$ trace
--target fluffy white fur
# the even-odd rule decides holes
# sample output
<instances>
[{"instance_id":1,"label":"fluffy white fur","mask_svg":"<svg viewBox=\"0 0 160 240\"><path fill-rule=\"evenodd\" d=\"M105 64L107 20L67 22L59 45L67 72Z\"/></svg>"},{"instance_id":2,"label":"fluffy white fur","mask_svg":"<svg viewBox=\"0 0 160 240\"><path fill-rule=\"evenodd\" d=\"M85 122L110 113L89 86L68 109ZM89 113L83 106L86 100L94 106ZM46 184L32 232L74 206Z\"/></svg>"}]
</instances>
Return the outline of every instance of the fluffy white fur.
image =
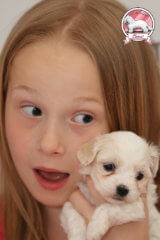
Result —
<instances>
[{"instance_id":1,"label":"fluffy white fur","mask_svg":"<svg viewBox=\"0 0 160 240\"><path fill-rule=\"evenodd\" d=\"M156 175L159 163L159 148L151 144L147 143L144 139L129 131L118 131L99 136L85 144L82 147L78 152L77 156L80 162L80 172L84 177L84 181L78 183L79 188L88 200L92 203L96 205L93 198L91 196L85 183L85 176L90 175L95 185L96 189L106 201L106 202L96 207L91 220L87 225L84 219L73 207L69 201L64 204L60 218L62 226L67 234L69 240L100 240L111 226L118 225L132 221L141 221L145 216L143 203L140 196L147 193L150 227L150 240L160 240L160 233L159 229L160 225L160 215L155 206L157 200L156 189L153 179ZM143 173L143 179L139 180L136 179L137 176L142 177ZM112 170L110 169L111 165L116 167ZM120 192L116 190L120 187Z\"/></svg>"},{"instance_id":2,"label":"fluffy white fur","mask_svg":"<svg viewBox=\"0 0 160 240\"><path fill-rule=\"evenodd\" d=\"M134 29L139 28L141 28L143 32L143 33L147 33L153 29L144 21L142 20L135 20L130 16L129 15L125 17L124 22L125 23L127 24L129 33L133 33Z\"/></svg>"}]
</instances>

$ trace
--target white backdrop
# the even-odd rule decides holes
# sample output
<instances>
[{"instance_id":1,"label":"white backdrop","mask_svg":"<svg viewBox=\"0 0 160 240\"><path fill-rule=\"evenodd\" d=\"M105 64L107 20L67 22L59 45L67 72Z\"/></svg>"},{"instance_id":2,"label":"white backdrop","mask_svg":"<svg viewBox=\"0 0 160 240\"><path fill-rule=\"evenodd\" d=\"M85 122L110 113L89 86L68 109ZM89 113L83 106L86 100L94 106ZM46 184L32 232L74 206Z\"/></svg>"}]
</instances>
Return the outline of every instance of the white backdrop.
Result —
<instances>
[{"instance_id":1,"label":"white backdrop","mask_svg":"<svg viewBox=\"0 0 160 240\"><path fill-rule=\"evenodd\" d=\"M31 6L40 1L38 0L0 0L0 49L1 49L8 34L10 30L16 21L23 13L23 12ZM137 7L141 7L145 8L151 12L155 20L155 29L152 38L155 41L160 41L160 0L118 0L121 2L125 4L128 8Z\"/></svg>"}]
</instances>

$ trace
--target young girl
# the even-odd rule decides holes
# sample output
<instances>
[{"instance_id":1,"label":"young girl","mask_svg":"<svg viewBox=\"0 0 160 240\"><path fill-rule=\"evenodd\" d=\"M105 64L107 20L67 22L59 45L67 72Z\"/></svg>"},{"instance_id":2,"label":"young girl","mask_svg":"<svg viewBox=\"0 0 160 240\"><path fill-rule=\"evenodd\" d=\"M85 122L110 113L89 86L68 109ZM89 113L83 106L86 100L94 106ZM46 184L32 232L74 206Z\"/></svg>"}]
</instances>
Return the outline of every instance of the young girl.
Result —
<instances>
[{"instance_id":1,"label":"young girl","mask_svg":"<svg viewBox=\"0 0 160 240\"><path fill-rule=\"evenodd\" d=\"M63 203L69 199L88 222L95 208L84 197L76 187L76 183L81 179L78 169L76 155L82 144L101 134L117 130L130 130L158 145L160 119L158 103L159 72L154 53L151 46L144 42L134 42L124 45L124 37L121 27L121 20L127 9L114 0L46 0L38 3L25 13L17 23L10 34L1 53L0 64L1 112L0 119L1 187L1 227L5 240L63 240L68 239L60 225L59 216ZM143 198L147 218L140 222L133 222L114 227L104 236L102 240L111 240L116 239L131 240L135 239L144 240L148 239L148 213L146 203L146 197ZM88 179L88 187L99 203L104 200L96 193L92 180ZM61 178L57 184L55 178ZM46 181L43 178L51 179Z\"/></svg>"}]
</instances>

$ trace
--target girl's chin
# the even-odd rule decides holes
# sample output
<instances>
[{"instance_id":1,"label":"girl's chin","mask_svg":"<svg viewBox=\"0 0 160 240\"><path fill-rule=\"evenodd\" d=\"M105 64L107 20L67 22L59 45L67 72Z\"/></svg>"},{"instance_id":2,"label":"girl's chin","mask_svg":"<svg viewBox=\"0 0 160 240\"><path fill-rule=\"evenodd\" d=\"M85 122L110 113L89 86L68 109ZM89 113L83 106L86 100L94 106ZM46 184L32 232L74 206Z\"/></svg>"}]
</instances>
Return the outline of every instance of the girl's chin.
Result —
<instances>
[{"instance_id":1,"label":"girl's chin","mask_svg":"<svg viewBox=\"0 0 160 240\"><path fill-rule=\"evenodd\" d=\"M67 200L68 199L63 198L65 199L60 198L62 199L51 199L53 200L49 199L36 199L37 201L45 207L54 208L58 208L62 207Z\"/></svg>"},{"instance_id":2,"label":"girl's chin","mask_svg":"<svg viewBox=\"0 0 160 240\"><path fill-rule=\"evenodd\" d=\"M43 206L49 208L62 208L64 204L64 202L62 203L56 202L58 203L49 203L45 202L47 203L42 203Z\"/></svg>"},{"instance_id":3,"label":"girl's chin","mask_svg":"<svg viewBox=\"0 0 160 240\"><path fill-rule=\"evenodd\" d=\"M45 206L50 207L62 207L67 200L68 202L69 197L73 191L72 189L68 189L68 191L64 191L49 192L44 194L40 193L33 196L38 202Z\"/></svg>"}]
</instances>

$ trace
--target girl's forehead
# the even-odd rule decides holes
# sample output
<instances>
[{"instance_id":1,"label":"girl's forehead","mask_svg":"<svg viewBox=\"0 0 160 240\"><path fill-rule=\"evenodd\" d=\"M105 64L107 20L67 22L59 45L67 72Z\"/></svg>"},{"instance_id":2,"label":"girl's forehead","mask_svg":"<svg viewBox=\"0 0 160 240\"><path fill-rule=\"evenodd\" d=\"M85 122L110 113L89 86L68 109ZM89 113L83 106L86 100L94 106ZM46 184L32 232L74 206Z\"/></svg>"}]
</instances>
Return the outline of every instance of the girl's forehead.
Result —
<instances>
[{"instance_id":1,"label":"girl's forehead","mask_svg":"<svg viewBox=\"0 0 160 240\"><path fill-rule=\"evenodd\" d=\"M69 45L65 45L63 46L51 43L45 42L47 43L42 42L33 44L24 48L25 49L20 50L13 62L13 66L17 72L22 71L29 74L32 73L40 74L45 73L65 73L65 74L69 73L73 75L79 73L80 77L86 74L90 77L96 76L97 78L98 73L96 64L92 60L88 54L80 49Z\"/></svg>"},{"instance_id":2,"label":"girl's forehead","mask_svg":"<svg viewBox=\"0 0 160 240\"><path fill-rule=\"evenodd\" d=\"M78 95L87 95L90 93L98 97L101 102L102 100L102 93L99 74L98 70L96 65L88 54L82 50L77 47L66 44L60 45L52 41L44 42L39 42L26 47L19 52L16 56L13 62L10 73L10 79L13 85L25 85L43 90L50 88L55 93L63 91L68 91L68 94L75 94L75 90Z\"/></svg>"},{"instance_id":3,"label":"girl's forehead","mask_svg":"<svg viewBox=\"0 0 160 240\"><path fill-rule=\"evenodd\" d=\"M87 66L93 67L91 68L96 68L96 64L93 61L88 53L81 49L77 46L71 45L71 43L57 43L57 41L52 40L48 41L42 40L44 41L39 41L35 43L33 43L21 49L17 54L14 61L16 63L22 62L30 64L30 65L34 63L35 64L41 63L45 61L48 65L52 63L56 64L60 63L60 64L64 63L68 63L73 66L77 63L79 63L80 67L81 67L87 64Z\"/></svg>"}]
</instances>

